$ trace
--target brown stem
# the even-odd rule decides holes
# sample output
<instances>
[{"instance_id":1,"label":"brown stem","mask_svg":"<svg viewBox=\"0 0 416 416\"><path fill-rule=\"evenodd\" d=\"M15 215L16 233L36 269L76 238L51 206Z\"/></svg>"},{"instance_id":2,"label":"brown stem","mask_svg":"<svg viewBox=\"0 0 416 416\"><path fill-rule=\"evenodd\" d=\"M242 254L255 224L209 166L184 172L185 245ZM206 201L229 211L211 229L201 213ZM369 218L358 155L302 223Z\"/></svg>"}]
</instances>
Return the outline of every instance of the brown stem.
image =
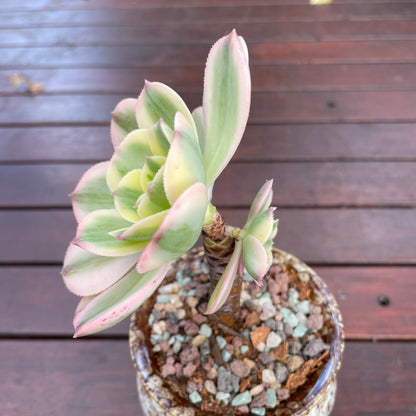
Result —
<instances>
[{"instance_id":1,"label":"brown stem","mask_svg":"<svg viewBox=\"0 0 416 416\"><path fill-rule=\"evenodd\" d=\"M216 211L213 222L203 229L203 243L209 268L209 272L210 292L212 293L225 269L234 250L235 244L235 238L225 235L226 226L223 217ZM238 315L240 308L240 298L242 286L242 276L237 276L231 290L229 297L222 307L214 314L209 316L211 321L225 325L232 329L237 329Z\"/></svg>"}]
</instances>

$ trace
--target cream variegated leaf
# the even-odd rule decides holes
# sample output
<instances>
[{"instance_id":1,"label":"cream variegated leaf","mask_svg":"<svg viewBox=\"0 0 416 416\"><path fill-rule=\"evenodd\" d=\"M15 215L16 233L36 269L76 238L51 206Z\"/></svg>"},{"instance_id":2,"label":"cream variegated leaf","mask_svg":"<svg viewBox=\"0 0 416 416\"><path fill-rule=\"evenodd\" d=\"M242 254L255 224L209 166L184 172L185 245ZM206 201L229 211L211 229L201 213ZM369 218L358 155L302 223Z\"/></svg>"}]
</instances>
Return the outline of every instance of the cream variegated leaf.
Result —
<instances>
[{"instance_id":1,"label":"cream variegated leaf","mask_svg":"<svg viewBox=\"0 0 416 416\"><path fill-rule=\"evenodd\" d=\"M135 111L137 104L137 99L133 98L126 98L119 102L112 113L112 117L110 129L112 143L115 148L120 145L127 135L132 131L138 128Z\"/></svg>"}]
</instances>

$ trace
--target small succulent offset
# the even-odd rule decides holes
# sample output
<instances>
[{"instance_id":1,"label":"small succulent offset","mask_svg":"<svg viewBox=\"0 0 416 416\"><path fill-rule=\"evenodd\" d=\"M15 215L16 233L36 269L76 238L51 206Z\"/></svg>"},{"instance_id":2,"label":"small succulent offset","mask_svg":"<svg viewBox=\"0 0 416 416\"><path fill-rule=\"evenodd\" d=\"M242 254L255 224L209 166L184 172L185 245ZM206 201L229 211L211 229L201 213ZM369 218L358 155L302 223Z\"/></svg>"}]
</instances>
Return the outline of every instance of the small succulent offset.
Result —
<instances>
[{"instance_id":1,"label":"small succulent offset","mask_svg":"<svg viewBox=\"0 0 416 416\"><path fill-rule=\"evenodd\" d=\"M249 114L251 87L247 46L235 31L214 43L207 60L204 84L203 105L191 112L178 94L163 83L147 82L137 99L129 98L121 101L112 113L111 134L114 151L111 160L94 165L85 173L71 195L74 212L78 225L75 239L70 244L65 257L62 273L67 288L82 298L75 312L74 325L76 337L92 334L114 325L136 309L155 291L166 275L171 262L187 252L197 242L202 229L214 222L217 211L211 202L213 184L232 157L243 135ZM260 284L272 261L272 241L277 231L277 221L273 219L272 196L272 181L267 181L254 199L244 229L229 227L229 232L235 240L234 251L210 299L206 314L217 312L225 302L237 275L241 276L244 269Z\"/></svg>"}]
</instances>

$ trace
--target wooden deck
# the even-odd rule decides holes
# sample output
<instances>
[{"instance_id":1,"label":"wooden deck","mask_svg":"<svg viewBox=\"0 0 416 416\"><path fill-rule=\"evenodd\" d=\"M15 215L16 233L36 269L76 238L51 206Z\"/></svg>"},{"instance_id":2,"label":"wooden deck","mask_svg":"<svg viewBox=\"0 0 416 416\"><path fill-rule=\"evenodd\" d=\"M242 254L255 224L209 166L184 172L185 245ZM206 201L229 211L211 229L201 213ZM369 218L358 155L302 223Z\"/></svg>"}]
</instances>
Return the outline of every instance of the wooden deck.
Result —
<instances>
[{"instance_id":1,"label":"wooden deck","mask_svg":"<svg viewBox=\"0 0 416 416\"><path fill-rule=\"evenodd\" d=\"M204 62L212 42L235 27L249 45L253 87L252 108L247 131L237 154L218 182L214 200L230 223L241 225L251 198L266 178L275 178L275 201L281 223L276 245L295 254L317 269L335 294L344 317L347 343L334 416L416 416L416 1L336 0L330 6L309 6L305 0L13 0L0 0L0 416L140 415L127 342L127 322L89 339L72 340L71 318L78 299L65 290L59 272L65 250L76 229L68 196L85 168L110 156L109 123L111 110L122 97L137 95L146 79L162 81L178 90L191 108L200 104ZM9 75L18 73L43 85L43 92L35 96L11 86Z\"/></svg>"}]
</instances>

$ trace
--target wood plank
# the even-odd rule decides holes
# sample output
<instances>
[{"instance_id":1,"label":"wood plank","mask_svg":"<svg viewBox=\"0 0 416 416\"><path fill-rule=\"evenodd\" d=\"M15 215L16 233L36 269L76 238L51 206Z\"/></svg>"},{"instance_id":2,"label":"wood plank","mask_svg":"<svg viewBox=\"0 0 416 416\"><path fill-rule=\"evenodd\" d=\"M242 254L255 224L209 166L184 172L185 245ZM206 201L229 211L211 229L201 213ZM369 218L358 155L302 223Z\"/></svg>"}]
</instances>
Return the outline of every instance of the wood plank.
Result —
<instances>
[{"instance_id":1,"label":"wood plank","mask_svg":"<svg viewBox=\"0 0 416 416\"><path fill-rule=\"evenodd\" d=\"M343 316L346 339L379 340L416 340L416 308L414 308L414 300L416 293L415 267L319 267L315 269L328 285L338 302ZM53 266L12 267L4 266L0 268L0 334L4 336L26 336L31 335L72 336L72 318L78 299L65 289L59 274L61 267ZM110 329L102 332L103 336L123 335L127 333L128 319ZM384 295L390 299L390 306L384 307L378 303L378 297Z\"/></svg>"},{"instance_id":2,"label":"wood plank","mask_svg":"<svg viewBox=\"0 0 416 416\"><path fill-rule=\"evenodd\" d=\"M233 160L243 162L313 161L384 160L416 160L416 124L308 124L302 125L288 124L286 125L248 125L244 136ZM54 127L12 127L0 128L0 162L12 162L85 161L97 162L110 158L113 151L108 127L52 126Z\"/></svg>"},{"instance_id":3,"label":"wood plank","mask_svg":"<svg viewBox=\"0 0 416 416\"><path fill-rule=\"evenodd\" d=\"M223 207L248 207L266 178L274 178L277 182L274 203L280 207L337 207L344 206L372 207L403 207L416 206L416 188L413 181L416 176L416 164L412 162L329 162L309 163L288 162L290 163L233 163L228 166L214 188L214 204ZM42 164L38 165L0 165L0 177L9 178L4 184L0 198L0 207L70 207L70 200L67 195L72 192L81 176L92 165L88 164Z\"/></svg>"},{"instance_id":4,"label":"wood plank","mask_svg":"<svg viewBox=\"0 0 416 416\"><path fill-rule=\"evenodd\" d=\"M98 414L106 416L121 414L127 416L140 414L136 396L134 374L127 347L127 341L76 341L0 341L0 350L4 377L1 378L0 387L6 399L0 402L0 413L15 416L33 413L34 404L41 415L64 414L68 416L78 416L80 411L84 414ZM339 387L333 416L384 415L411 416L415 407L414 388L416 381L414 343L359 343L347 344L342 370L339 375ZM357 401L357 391L361 393Z\"/></svg>"},{"instance_id":5,"label":"wood plank","mask_svg":"<svg viewBox=\"0 0 416 416\"><path fill-rule=\"evenodd\" d=\"M334 265L338 264L367 265L416 265L416 247L414 243L416 232L416 209L279 209L275 215L280 219L277 246L298 256L308 263ZM70 210L19 210L15 211L5 210L0 211L0 223L4 225L0 237L0 262L4 264L16 264L23 263L36 264L61 262L68 244L75 235L76 223ZM243 226L248 212L245 210L220 209L228 223L235 226Z\"/></svg>"},{"instance_id":6,"label":"wood plank","mask_svg":"<svg viewBox=\"0 0 416 416\"><path fill-rule=\"evenodd\" d=\"M205 45L195 45L129 45L107 46L67 46L2 48L2 67L6 69L25 69L29 67L58 68L99 67L162 66L182 65L204 67L209 48ZM320 64L405 63L416 63L416 57L414 53L416 46L416 40L387 40L385 41L348 41L326 42L264 42L249 45L250 61L252 65L302 63Z\"/></svg>"},{"instance_id":7,"label":"wood plank","mask_svg":"<svg viewBox=\"0 0 416 416\"><path fill-rule=\"evenodd\" d=\"M229 33L230 27L235 27L238 32L242 34L248 43L259 42L310 41L359 40L411 40L416 38L416 26L414 20L401 21L397 20L368 21L364 26L361 21L287 22L234 22L219 22L215 24L203 22L182 22L180 31L176 22L167 22L162 25L149 24L145 22L139 26L109 27L66 27L16 28L0 29L0 45L9 47L14 46L62 46L143 44L170 44L174 42L178 44L210 44L221 34Z\"/></svg>"},{"instance_id":8,"label":"wood plank","mask_svg":"<svg viewBox=\"0 0 416 416\"><path fill-rule=\"evenodd\" d=\"M351 122L355 123L364 122L416 122L416 91L368 91L352 92L348 91L338 92L289 92L253 93L251 106L250 123L336 123ZM61 124L69 123L108 124L111 112L119 101L126 96L119 95L93 95L50 95L0 97L1 108L0 117L0 125L14 127L15 123L21 126L46 123ZM194 108L200 105L202 98L200 93L188 93L181 95L190 108Z\"/></svg>"},{"instance_id":9,"label":"wood plank","mask_svg":"<svg viewBox=\"0 0 416 416\"><path fill-rule=\"evenodd\" d=\"M17 27L74 26L119 26L120 24L133 26L140 22L164 23L173 21L180 23L187 21L217 22L232 21L246 21L248 17L252 21L274 22L281 21L305 21L374 20L397 19L407 20L416 17L416 4L412 2L393 2L395 3L371 4L334 4L323 7L312 7L308 4L258 5L254 3L237 7L233 4L209 5L202 4L197 7L191 7L187 4L153 8L149 6L137 9L126 9L114 8L105 10L97 3L97 10L54 10L6 11L0 14L0 27Z\"/></svg>"},{"instance_id":10,"label":"wood plank","mask_svg":"<svg viewBox=\"0 0 416 416\"><path fill-rule=\"evenodd\" d=\"M416 90L416 75L414 69L414 64L344 64L340 65L310 64L283 64L279 65L252 66L251 70L252 88L254 92L291 91L345 91L378 90ZM34 82L42 83L44 93L50 94L81 93L115 93L136 96L143 79L161 80L179 92L198 92L202 93L203 67L172 66L168 68L160 67L138 68L75 68L52 70L54 69L26 69L20 72ZM15 94L23 90L17 90L10 82L9 77L17 72L12 69L0 71L0 94Z\"/></svg>"}]
</instances>

